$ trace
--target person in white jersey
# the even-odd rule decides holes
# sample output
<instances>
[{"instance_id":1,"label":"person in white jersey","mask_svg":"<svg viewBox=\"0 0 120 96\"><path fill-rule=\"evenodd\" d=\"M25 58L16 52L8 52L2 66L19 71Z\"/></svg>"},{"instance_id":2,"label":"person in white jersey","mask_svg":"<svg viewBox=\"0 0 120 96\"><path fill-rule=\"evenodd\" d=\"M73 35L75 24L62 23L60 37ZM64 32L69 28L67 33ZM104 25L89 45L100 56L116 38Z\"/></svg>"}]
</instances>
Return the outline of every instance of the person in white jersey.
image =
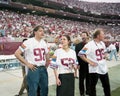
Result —
<instances>
[{"instance_id":1,"label":"person in white jersey","mask_svg":"<svg viewBox=\"0 0 120 96\"><path fill-rule=\"evenodd\" d=\"M63 35L61 38L61 43L63 47L56 50L55 51L54 56L52 57L56 58L56 65L57 63L58 67L54 68L54 75L55 73L57 87L56 92L56 96L74 96L74 81L75 83L74 78L74 68L77 68L76 61L77 60L75 51L71 49L70 48L70 44L71 40L69 36L67 35Z\"/></svg>"},{"instance_id":2,"label":"person in white jersey","mask_svg":"<svg viewBox=\"0 0 120 96\"><path fill-rule=\"evenodd\" d=\"M117 57L117 51L115 45L115 43L114 45L112 41L111 43L108 47L109 52L110 50L110 55L109 60L111 61L113 56L113 54L117 62L118 58Z\"/></svg>"},{"instance_id":3,"label":"person in white jersey","mask_svg":"<svg viewBox=\"0 0 120 96\"><path fill-rule=\"evenodd\" d=\"M28 96L37 96L37 89L39 85L40 87L40 96L48 96L48 75L46 67L48 66L49 58L47 46L46 42L42 39L44 35L44 30L43 26L37 25L39 26L36 26L33 30L34 37L33 37L29 39L22 43L21 48L18 48L15 53L15 56L24 64L29 68L28 71L27 78L28 88L29 88L28 92ZM24 52L25 54L25 59L23 58L21 54Z\"/></svg>"},{"instance_id":4,"label":"person in white jersey","mask_svg":"<svg viewBox=\"0 0 120 96\"><path fill-rule=\"evenodd\" d=\"M94 34L93 35L93 40L88 42L78 54L84 61L88 62L89 66L90 80L90 96L96 96L96 87L98 80L98 78L100 78L104 92L104 96L111 96L110 87L108 72L108 71L105 58L106 58L105 53L106 48L104 42L103 44L104 37L104 33L102 29L96 29Z\"/></svg>"}]
</instances>

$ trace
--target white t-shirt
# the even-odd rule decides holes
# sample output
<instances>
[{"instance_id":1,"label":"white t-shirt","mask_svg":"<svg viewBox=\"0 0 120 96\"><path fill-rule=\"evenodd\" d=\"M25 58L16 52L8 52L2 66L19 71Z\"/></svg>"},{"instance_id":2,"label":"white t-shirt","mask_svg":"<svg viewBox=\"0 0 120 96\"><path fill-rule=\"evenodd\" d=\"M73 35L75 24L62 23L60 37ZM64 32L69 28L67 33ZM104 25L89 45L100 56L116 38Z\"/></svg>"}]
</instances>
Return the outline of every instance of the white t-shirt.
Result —
<instances>
[{"instance_id":1,"label":"white t-shirt","mask_svg":"<svg viewBox=\"0 0 120 96\"><path fill-rule=\"evenodd\" d=\"M56 59L56 63L58 66L58 70L59 74L69 73L73 73L73 66L76 66L77 63L76 62L77 60L75 51L71 49L70 48L68 52L67 52L61 48L59 49L57 49L54 54L57 58Z\"/></svg>"},{"instance_id":2,"label":"white t-shirt","mask_svg":"<svg viewBox=\"0 0 120 96\"><path fill-rule=\"evenodd\" d=\"M98 43L93 40L89 42L88 42L79 53L78 56L79 54L79 56L83 54L87 56L87 58L96 63L98 65L94 67L95 66L91 66L89 63L89 73L95 73L102 74L106 74L108 70L107 68L106 61L104 58L105 56L105 49L106 49L105 45L102 41L99 43Z\"/></svg>"},{"instance_id":3,"label":"white t-shirt","mask_svg":"<svg viewBox=\"0 0 120 96\"><path fill-rule=\"evenodd\" d=\"M45 56L48 52L47 45L45 41L41 39L39 42L33 37L34 38L31 38L23 42L22 46L26 47L24 49L25 55L25 59L30 63L34 65L41 66L45 66L46 61L46 57Z\"/></svg>"},{"instance_id":4,"label":"white t-shirt","mask_svg":"<svg viewBox=\"0 0 120 96\"><path fill-rule=\"evenodd\" d=\"M114 44L110 44L108 48L110 51L115 50L116 50L116 48Z\"/></svg>"}]
</instances>

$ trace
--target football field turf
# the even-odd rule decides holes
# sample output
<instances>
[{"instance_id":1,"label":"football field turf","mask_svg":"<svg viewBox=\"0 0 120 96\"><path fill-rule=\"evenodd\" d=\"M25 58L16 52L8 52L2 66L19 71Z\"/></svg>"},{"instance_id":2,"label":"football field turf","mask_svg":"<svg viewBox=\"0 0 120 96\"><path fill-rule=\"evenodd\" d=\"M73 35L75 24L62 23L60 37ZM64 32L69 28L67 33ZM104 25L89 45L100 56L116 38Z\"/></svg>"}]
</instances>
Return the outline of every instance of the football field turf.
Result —
<instances>
[{"instance_id":1,"label":"football field turf","mask_svg":"<svg viewBox=\"0 0 120 96\"><path fill-rule=\"evenodd\" d=\"M16 70L12 70L4 71L0 72L0 78L1 76L0 82L1 86L0 84L0 94L1 92L0 96L15 96L13 95L18 94L19 91L21 86L22 80L23 78L21 72L23 71L20 69ZM110 96L120 96L120 63L119 61L115 62L117 61L111 61L113 62L109 62L107 63L109 67L109 73L110 81L111 89L111 93L112 95ZM49 82L51 86L49 86L49 92L48 96L56 96L56 87L54 77L53 70L48 69L49 71ZM102 86L100 81L98 81L97 88L97 96L104 96ZM75 79L75 96L80 96L79 91L79 83L78 79ZM26 92L25 90L25 94L21 95L22 96L27 96Z\"/></svg>"},{"instance_id":2,"label":"football field turf","mask_svg":"<svg viewBox=\"0 0 120 96\"><path fill-rule=\"evenodd\" d=\"M112 96L120 96L120 87L112 91Z\"/></svg>"},{"instance_id":3,"label":"football field turf","mask_svg":"<svg viewBox=\"0 0 120 96\"><path fill-rule=\"evenodd\" d=\"M109 74L111 89L112 91L111 92L112 96L120 96L120 65L116 65L118 66L112 67L109 69ZM104 96L101 83L102 82L98 81L97 88L97 96ZM49 87L49 96L56 96L55 93L56 87L57 86L53 85ZM75 81L75 96L80 96L79 93L79 83L77 78Z\"/></svg>"}]
</instances>

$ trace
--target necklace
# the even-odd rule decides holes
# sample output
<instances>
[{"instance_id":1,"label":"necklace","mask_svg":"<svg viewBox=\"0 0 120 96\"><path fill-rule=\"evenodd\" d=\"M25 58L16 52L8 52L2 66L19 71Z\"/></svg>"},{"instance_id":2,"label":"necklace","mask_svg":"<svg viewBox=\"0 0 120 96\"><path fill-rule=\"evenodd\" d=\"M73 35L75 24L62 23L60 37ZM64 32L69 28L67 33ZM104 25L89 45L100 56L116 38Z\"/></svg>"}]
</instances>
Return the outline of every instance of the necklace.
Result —
<instances>
[{"instance_id":1,"label":"necklace","mask_svg":"<svg viewBox=\"0 0 120 96\"><path fill-rule=\"evenodd\" d=\"M94 39L94 42L98 49L100 50L100 49L98 45L95 41ZM104 47L102 43L101 42L98 44L102 45L103 50L104 48Z\"/></svg>"}]
</instances>

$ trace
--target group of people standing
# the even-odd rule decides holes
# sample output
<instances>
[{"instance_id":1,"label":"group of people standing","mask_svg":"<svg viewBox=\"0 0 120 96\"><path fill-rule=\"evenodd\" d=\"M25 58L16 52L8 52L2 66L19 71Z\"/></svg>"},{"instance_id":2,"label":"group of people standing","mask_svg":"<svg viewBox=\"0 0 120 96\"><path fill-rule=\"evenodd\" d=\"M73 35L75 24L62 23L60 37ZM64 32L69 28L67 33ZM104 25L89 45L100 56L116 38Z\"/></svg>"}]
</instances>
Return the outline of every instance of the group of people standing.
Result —
<instances>
[{"instance_id":1,"label":"group of people standing","mask_svg":"<svg viewBox=\"0 0 120 96\"><path fill-rule=\"evenodd\" d=\"M26 77L27 84L28 88L28 96L35 96L39 95L36 93L40 92L40 96L48 96L48 76L47 69L50 63L50 59L54 59L55 64L56 68L55 66L53 69L55 75L57 88L56 86L56 96L74 96L75 84L74 71L75 73L78 68L79 70L79 82L80 96L86 96L84 95L92 96L96 96L96 86L98 79L99 78L100 78L104 92L104 96L111 96L110 93L110 88L108 72L106 62L105 60L106 56L105 50L106 50L105 44L103 43L104 37L104 33L102 29L99 29L95 30L95 32L93 36L93 40L89 41L89 36L87 32L83 32L81 36L82 36L82 42L81 42L75 46L75 50L72 50L70 47L71 40L69 35L63 35L61 38L61 42L62 48L57 48L52 56L49 55L47 44L43 39L44 34L44 30L43 26L38 26L33 29L33 37L23 42L21 46L16 50L15 55L28 69L28 71ZM84 86L84 82L86 79L86 86ZM23 58L22 53L24 53L24 57Z\"/></svg>"}]
</instances>

